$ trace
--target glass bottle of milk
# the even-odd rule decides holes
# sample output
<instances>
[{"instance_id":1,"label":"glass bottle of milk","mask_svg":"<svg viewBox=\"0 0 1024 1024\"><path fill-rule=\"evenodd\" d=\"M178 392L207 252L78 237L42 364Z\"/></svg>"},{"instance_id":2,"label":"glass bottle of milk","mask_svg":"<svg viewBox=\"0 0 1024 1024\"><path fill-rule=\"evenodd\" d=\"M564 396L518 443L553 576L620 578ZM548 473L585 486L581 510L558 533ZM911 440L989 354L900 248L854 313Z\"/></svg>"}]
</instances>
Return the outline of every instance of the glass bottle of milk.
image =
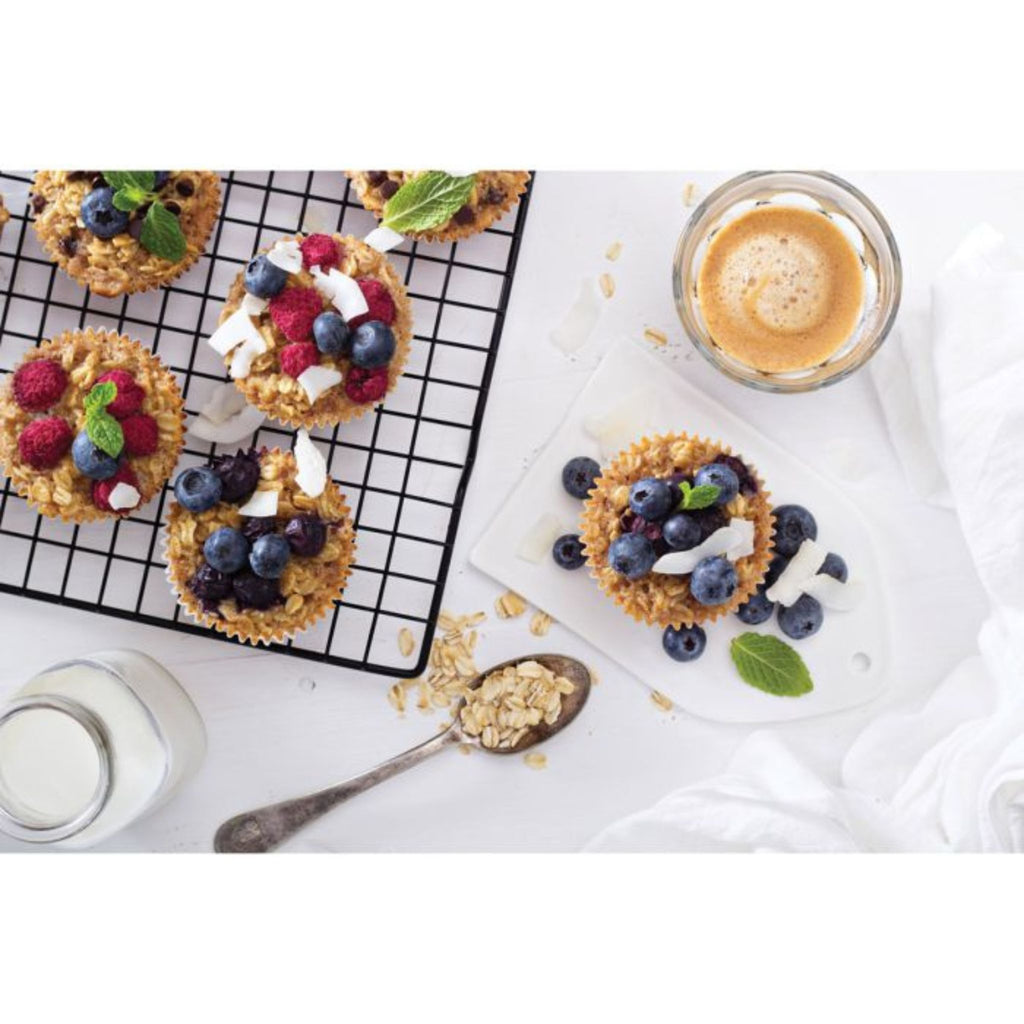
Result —
<instances>
[{"instance_id":1,"label":"glass bottle of milk","mask_svg":"<svg viewBox=\"0 0 1024 1024\"><path fill-rule=\"evenodd\" d=\"M157 662L138 651L110 650L52 666L31 679L0 712L0 831L24 841L79 849L98 843L160 805L201 764L206 748L205 730L197 709L176 680Z\"/></svg>"}]
</instances>

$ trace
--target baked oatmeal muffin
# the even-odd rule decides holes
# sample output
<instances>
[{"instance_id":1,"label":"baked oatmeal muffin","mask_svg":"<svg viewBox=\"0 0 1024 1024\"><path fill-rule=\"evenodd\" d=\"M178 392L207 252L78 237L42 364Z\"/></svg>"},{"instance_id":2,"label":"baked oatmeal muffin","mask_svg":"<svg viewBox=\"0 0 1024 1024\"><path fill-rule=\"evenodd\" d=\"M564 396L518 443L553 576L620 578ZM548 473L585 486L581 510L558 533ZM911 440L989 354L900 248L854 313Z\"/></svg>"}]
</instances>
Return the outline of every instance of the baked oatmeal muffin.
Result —
<instances>
[{"instance_id":1,"label":"baked oatmeal muffin","mask_svg":"<svg viewBox=\"0 0 1024 1024\"><path fill-rule=\"evenodd\" d=\"M87 329L66 332L28 352L17 368L0 383L0 462L19 493L44 516L81 523L128 514L158 494L178 461L184 438L184 404L174 377L154 354L137 342L110 331Z\"/></svg>"},{"instance_id":2,"label":"baked oatmeal muffin","mask_svg":"<svg viewBox=\"0 0 1024 1024\"><path fill-rule=\"evenodd\" d=\"M35 229L43 249L67 274L97 294L109 297L143 291L168 283L182 274L202 255L218 215L221 197L217 175L208 171L105 172L95 171L39 171L34 180L31 203Z\"/></svg>"},{"instance_id":3,"label":"baked oatmeal muffin","mask_svg":"<svg viewBox=\"0 0 1024 1024\"><path fill-rule=\"evenodd\" d=\"M464 202L441 222L419 229L399 229L403 235L422 241L457 241L481 232L503 217L518 201L529 181L529 173L525 171L472 171L475 180ZM380 219L384 217L385 206L402 186L424 174L437 172L407 171L348 171L362 205Z\"/></svg>"},{"instance_id":4,"label":"baked oatmeal muffin","mask_svg":"<svg viewBox=\"0 0 1024 1024\"><path fill-rule=\"evenodd\" d=\"M208 342L224 358L231 378L249 403L280 422L297 427L336 425L364 414L395 387L408 358L412 336L412 308L404 286L384 254L352 236L315 234L286 237L256 254L230 288L218 329Z\"/></svg>"},{"instance_id":5,"label":"baked oatmeal muffin","mask_svg":"<svg viewBox=\"0 0 1024 1024\"><path fill-rule=\"evenodd\" d=\"M604 591L634 619L659 626L691 626L716 619L739 608L766 577L773 545L773 519L769 496L754 467L721 444L681 433L643 439L618 455L595 480L583 507L581 535L589 569Z\"/></svg>"},{"instance_id":6,"label":"baked oatmeal muffin","mask_svg":"<svg viewBox=\"0 0 1024 1024\"><path fill-rule=\"evenodd\" d=\"M301 435L295 446L301 457L275 449L251 450L214 458L210 465L184 470L175 481L175 499L168 516L165 550L169 579L181 605L199 622L232 637L255 643L285 640L323 617L341 596L355 554L354 532L345 498L327 475L321 456L318 470L311 473L298 462L307 462L311 441Z\"/></svg>"},{"instance_id":7,"label":"baked oatmeal muffin","mask_svg":"<svg viewBox=\"0 0 1024 1024\"><path fill-rule=\"evenodd\" d=\"M2 238L3 230L5 225L10 218L10 212L6 209L2 195L0 195L0 238Z\"/></svg>"}]
</instances>

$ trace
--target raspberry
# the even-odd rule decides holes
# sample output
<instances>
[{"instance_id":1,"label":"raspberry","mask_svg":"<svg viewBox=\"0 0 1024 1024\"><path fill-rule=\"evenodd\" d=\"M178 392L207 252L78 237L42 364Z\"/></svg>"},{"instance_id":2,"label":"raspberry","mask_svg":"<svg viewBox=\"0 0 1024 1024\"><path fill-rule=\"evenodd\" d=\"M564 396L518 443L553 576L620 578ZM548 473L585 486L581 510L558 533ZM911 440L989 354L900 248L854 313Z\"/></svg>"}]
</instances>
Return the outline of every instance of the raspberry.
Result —
<instances>
[{"instance_id":1,"label":"raspberry","mask_svg":"<svg viewBox=\"0 0 1024 1024\"><path fill-rule=\"evenodd\" d=\"M47 417L32 421L24 429L18 438L18 449L21 460L36 469L48 469L56 465L67 452L73 440L73 433L66 421L58 417Z\"/></svg>"},{"instance_id":2,"label":"raspberry","mask_svg":"<svg viewBox=\"0 0 1024 1024\"><path fill-rule=\"evenodd\" d=\"M67 385L67 374L58 362L43 359L28 361L15 372L13 382L14 397L20 407L27 411L42 411L47 409L59 400Z\"/></svg>"},{"instance_id":3,"label":"raspberry","mask_svg":"<svg viewBox=\"0 0 1024 1024\"><path fill-rule=\"evenodd\" d=\"M395 315L395 305L391 295L386 286L381 282L375 279L364 278L356 280L369 306L368 312L348 321L348 325L352 330L364 323L373 320L378 320L390 326L394 323Z\"/></svg>"},{"instance_id":4,"label":"raspberry","mask_svg":"<svg viewBox=\"0 0 1024 1024\"><path fill-rule=\"evenodd\" d=\"M116 385L117 394L114 400L106 407L106 411L116 418L122 420L138 411L145 397L145 392L135 381L132 375L124 370L113 370L97 378L96 384L111 381Z\"/></svg>"},{"instance_id":5,"label":"raspberry","mask_svg":"<svg viewBox=\"0 0 1024 1024\"><path fill-rule=\"evenodd\" d=\"M269 308L272 320L290 342L305 342L311 338L313 322L323 310L323 301L317 289L304 287L286 288L270 300Z\"/></svg>"},{"instance_id":6,"label":"raspberry","mask_svg":"<svg viewBox=\"0 0 1024 1024\"><path fill-rule=\"evenodd\" d=\"M94 504L103 511L110 512L116 511L109 505L110 494L118 483L125 483L139 489L138 479L127 464L122 463L115 474L106 480L98 480L93 483L92 494ZM124 516L134 509L121 509L116 512Z\"/></svg>"},{"instance_id":7,"label":"raspberry","mask_svg":"<svg viewBox=\"0 0 1024 1024\"><path fill-rule=\"evenodd\" d=\"M297 378L309 367L317 364L319 360L319 353L316 345L310 342L299 342L286 346L281 350L279 358L282 372L292 377Z\"/></svg>"},{"instance_id":8,"label":"raspberry","mask_svg":"<svg viewBox=\"0 0 1024 1024\"><path fill-rule=\"evenodd\" d=\"M342 249L331 236L324 234L312 234L303 240L300 244L303 260L304 269L319 265L324 272L339 265Z\"/></svg>"},{"instance_id":9,"label":"raspberry","mask_svg":"<svg viewBox=\"0 0 1024 1024\"><path fill-rule=\"evenodd\" d=\"M132 414L121 421L124 438L124 454L132 456L146 456L154 454L158 447L159 433L156 421L151 417L145 414Z\"/></svg>"},{"instance_id":10,"label":"raspberry","mask_svg":"<svg viewBox=\"0 0 1024 1024\"><path fill-rule=\"evenodd\" d=\"M345 392L349 399L359 404L363 404L375 401L383 397L388 388L389 379L387 366L370 369L366 369L358 367L351 368L345 380Z\"/></svg>"}]
</instances>

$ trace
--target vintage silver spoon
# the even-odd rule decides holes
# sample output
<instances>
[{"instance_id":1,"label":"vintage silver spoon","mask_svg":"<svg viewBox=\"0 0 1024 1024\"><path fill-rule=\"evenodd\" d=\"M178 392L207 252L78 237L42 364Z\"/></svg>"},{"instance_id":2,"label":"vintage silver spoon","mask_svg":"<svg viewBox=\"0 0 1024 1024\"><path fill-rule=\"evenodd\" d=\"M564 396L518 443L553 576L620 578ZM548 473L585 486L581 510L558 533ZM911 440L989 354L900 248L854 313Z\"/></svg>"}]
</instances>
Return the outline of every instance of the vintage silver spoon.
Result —
<instances>
[{"instance_id":1,"label":"vintage silver spoon","mask_svg":"<svg viewBox=\"0 0 1024 1024\"><path fill-rule=\"evenodd\" d=\"M544 723L531 727L516 746L506 749L485 748L478 738L467 735L462 731L460 712L465 700L459 702L452 723L445 731L353 778L318 792L240 814L223 823L217 831L214 840L214 850L227 853L256 853L270 851L305 826L340 804L376 785L418 764L446 747L461 743L470 744L492 754L518 754L555 734L572 722L579 713L590 694L591 678L588 668L579 661L562 655L539 654L519 657L494 666L478 674L469 685L468 689L476 689L489 674L528 660L537 661L556 675L565 677L575 684L574 692L563 697L560 717L552 726Z\"/></svg>"}]
</instances>

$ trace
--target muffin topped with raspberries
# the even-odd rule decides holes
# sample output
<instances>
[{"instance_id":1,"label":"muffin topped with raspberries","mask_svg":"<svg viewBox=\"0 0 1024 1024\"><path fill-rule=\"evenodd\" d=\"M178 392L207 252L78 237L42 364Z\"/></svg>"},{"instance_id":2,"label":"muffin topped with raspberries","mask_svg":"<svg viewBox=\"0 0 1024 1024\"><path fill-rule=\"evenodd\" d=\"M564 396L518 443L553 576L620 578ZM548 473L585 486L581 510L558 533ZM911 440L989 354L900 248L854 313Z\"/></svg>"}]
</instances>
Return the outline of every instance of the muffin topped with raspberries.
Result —
<instances>
[{"instance_id":1,"label":"muffin topped with raspberries","mask_svg":"<svg viewBox=\"0 0 1024 1024\"><path fill-rule=\"evenodd\" d=\"M364 414L396 386L409 354L412 331L412 309L406 290L384 254L352 236L317 234L284 238L255 256L231 286L218 328L208 342L225 360L230 376L249 403L279 421L297 427L334 425Z\"/></svg>"},{"instance_id":2,"label":"muffin topped with raspberries","mask_svg":"<svg viewBox=\"0 0 1024 1024\"><path fill-rule=\"evenodd\" d=\"M342 593L355 552L354 533L345 499L326 471L325 461L304 430L299 432L294 454L274 449L239 451L236 455L215 457L208 465L183 470L174 483L175 501L168 515L166 550L168 576L181 604L197 621L229 636L256 643L282 640L306 628L329 611Z\"/></svg>"},{"instance_id":3,"label":"muffin topped with raspberries","mask_svg":"<svg viewBox=\"0 0 1024 1024\"><path fill-rule=\"evenodd\" d=\"M69 331L29 351L17 368L0 384L0 460L19 493L43 515L81 523L112 516L125 516L146 503L162 489L180 455L184 434L184 404L174 377L151 351L131 339L104 330Z\"/></svg>"},{"instance_id":4,"label":"muffin topped with raspberries","mask_svg":"<svg viewBox=\"0 0 1024 1024\"><path fill-rule=\"evenodd\" d=\"M682 434L645 438L617 456L594 480L584 505L581 536L586 562L602 589L636 620L663 626L688 626L714 620L740 607L755 591L768 570L772 550L773 518L769 497L753 466L715 442Z\"/></svg>"},{"instance_id":5,"label":"muffin topped with raspberries","mask_svg":"<svg viewBox=\"0 0 1024 1024\"><path fill-rule=\"evenodd\" d=\"M2 237L4 226L10 218L10 212L6 209L2 195L0 195L0 237Z\"/></svg>"},{"instance_id":6,"label":"muffin topped with raspberries","mask_svg":"<svg viewBox=\"0 0 1024 1024\"><path fill-rule=\"evenodd\" d=\"M529 173L525 171L485 171L463 172L423 171L347 171L364 207L397 232L420 241L456 241L484 231L517 204L529 181Z\"/></svg>"},{"instance_id":7,"label":"muffin topped with raspberries","mask_svg":"<svg viewBox=\"0 0 1024 1024\"><path fill-rule=\"evenodd\" d=\"M31 202L35 231L44 250L69 276L99 295L110 297L147 290L165 284L182 274L202 255L221 206L218 176L211 171L39 171L34 179Z\"/></svg>"}]
</instances>

